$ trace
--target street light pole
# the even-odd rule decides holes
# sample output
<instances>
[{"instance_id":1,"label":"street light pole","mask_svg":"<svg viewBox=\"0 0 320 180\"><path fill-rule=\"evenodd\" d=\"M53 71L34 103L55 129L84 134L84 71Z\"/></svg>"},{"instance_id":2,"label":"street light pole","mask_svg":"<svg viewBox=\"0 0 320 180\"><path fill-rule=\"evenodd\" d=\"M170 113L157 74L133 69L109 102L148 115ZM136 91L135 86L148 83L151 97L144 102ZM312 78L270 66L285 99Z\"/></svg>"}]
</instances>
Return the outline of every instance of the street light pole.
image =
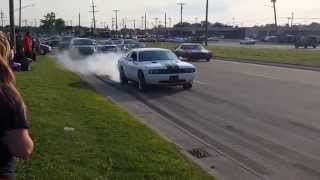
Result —
<instances>
[{"instance_id":1,"label":"street light pole","mask_svg":"<svg viewBox=\"0 0 320 180\"><path fill-rule=\"evenodd\" d=\"M208 0L206 0L206 14L205 29L205 46L208 46L208 10L209 4Z\"/></svg>"}]
</instances>

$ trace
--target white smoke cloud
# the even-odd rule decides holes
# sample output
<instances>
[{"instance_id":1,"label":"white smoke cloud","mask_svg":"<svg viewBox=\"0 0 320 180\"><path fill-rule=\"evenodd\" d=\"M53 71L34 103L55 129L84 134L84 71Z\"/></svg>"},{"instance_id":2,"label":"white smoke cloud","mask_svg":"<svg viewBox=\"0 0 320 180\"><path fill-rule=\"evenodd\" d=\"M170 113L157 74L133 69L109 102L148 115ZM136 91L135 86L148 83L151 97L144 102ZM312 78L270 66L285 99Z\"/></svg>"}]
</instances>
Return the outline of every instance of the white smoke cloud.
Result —
<instances>
[{"instance_id":1,"label":"white smoke cloud","mask_svg":"<svg viewBox=\"0 0 320 180\"><path fill-rule=\"evenodd\" d=\"M124 55L123 53L119 53L97 54L80 59L76 58L78 59L71 58L68 52L57 53L56 57L59 63L65 67L67 69L73 72L78 73L84 75L90 75L92 74L100 76L107 76L113 81L118 82L120 81L118 67L117 69L118 60Z\"/></svg>"}]
</instances>

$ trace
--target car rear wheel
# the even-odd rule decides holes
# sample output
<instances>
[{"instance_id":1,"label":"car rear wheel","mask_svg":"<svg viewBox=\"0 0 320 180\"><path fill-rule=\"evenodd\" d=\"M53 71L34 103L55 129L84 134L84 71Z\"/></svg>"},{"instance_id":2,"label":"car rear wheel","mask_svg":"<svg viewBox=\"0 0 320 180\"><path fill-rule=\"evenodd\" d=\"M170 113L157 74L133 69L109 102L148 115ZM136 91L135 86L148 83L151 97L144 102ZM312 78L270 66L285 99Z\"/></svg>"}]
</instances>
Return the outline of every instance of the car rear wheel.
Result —
<instances>
[{"instance_id":1,"label":"car rear wheel","mask_svg":"<svg viewBox=\"0 0 320 180\"><path fill-rule=\"evenodd\" d=\"M145 80L144 74L140 71L138 74L138 87L141 92L145 92L147 89L147 84Z\"/></svg>"},{"instance_id":2,"label":"car rear wheel","mask_svg":"<svg viewBox=\"0 0 320 180\"><path fill-rule=\"evenodd\" d=\"M188 90L189 90L194 86L190 83L185 84L183 85L183 89Z\"/></svg>"},{"instance_id":3,"label":"car rear wheel","mask_svg":"<svg viewBox=\"0 0 320 180\"><path fill-rule=\"evenodd\" d=\"M207 58L206 61L209 62L211 61L211 58Z\"/></svg>"},{"instance_id":4,"label":"car rear wheel","mask_svg":"<svg viewBox=\"0 0 320 180\"><path fill-rule=\"evenodd\" d=\"M123 85L128 84L128 80L126 76L122 67L120 69L120 83L123 84Z\"/></svg>"}]
</instances>

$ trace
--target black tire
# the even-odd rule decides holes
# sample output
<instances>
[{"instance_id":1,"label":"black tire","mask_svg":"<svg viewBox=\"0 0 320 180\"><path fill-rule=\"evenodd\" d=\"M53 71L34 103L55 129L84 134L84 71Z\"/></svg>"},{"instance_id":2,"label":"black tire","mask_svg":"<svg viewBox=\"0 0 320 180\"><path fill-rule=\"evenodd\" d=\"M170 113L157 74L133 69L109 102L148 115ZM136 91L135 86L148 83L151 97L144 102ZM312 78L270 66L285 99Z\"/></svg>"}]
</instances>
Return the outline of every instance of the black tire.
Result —
<instances>
[{"instance_id":1,"label":"black tire","mask_svg":"<svg viewBox=\"0 0 320 180\"><path fill-rule=\"evenodd\" d=\"M123 85L128 84L128 80L126 76L122 67L120 69L120 83Z\"/></svg>"},{"instance_id":2,"label":"black tire","mask_svg":"<svg viewBox=\"0 0 320 180\"><path fill-rule=\"evenodd\" d=\"M313 45L314 50L316 48L318 47L315 45Z\"/></svg>"},{"instance_id":3,"label":"black tire","mask_svg":"<svg viewBox=\"0 0 320 180\"><path fill-rule=\"evenodd\" d=\"M184 90L188 90L192 89L193 85L190 83L186 84L183 84L183 88Z\"/></svg>"},{"instance_id":4,"label":"black tire","mask_svg":"<svg viewBox=\"0 0 320 180\"><path fill-rule=\"evenodd\" d=\"M209 62L211 61L211 58L207 58L206 61Z\"/></svg>"},{"instance_id":5,"label":"black tire","mask_svg":"<svg viewBox=\"0 0 320 180\"><path fill-rule=\"evenodd\" d=\"M148 87L146 82L145 79L144 74L140 71L139 70L138 77L138 88L141 92L145 92L147 91L147 87Z\"/></svg>"}]
</instances>

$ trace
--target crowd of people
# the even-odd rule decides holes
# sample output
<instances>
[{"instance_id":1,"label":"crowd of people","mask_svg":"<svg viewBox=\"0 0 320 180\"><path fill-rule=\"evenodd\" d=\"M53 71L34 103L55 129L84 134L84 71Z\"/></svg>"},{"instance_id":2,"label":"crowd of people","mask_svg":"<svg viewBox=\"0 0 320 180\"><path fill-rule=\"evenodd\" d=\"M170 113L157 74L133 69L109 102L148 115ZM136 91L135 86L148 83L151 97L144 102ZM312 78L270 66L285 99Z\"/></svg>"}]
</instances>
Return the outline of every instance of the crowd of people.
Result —
<instances>
[{"instance_id":1,"label":"crowd of people","mask_svg":"<svg viewBox=\"0 0 320 180\"><path fill-rule=\"evenodd\" d=\"M12 58L10 62L10 66L12 67L13 71L30 71L32 62L36 61L37 55L39 53L40 49L40 42L36 39L38 38L32 38L29 32L27 32L23 35L19 33L16 37L16 44L15 48L12 49Z\"/></svg>"},{"instance_id":2,"label":"crowd of people","mask_svg":"<svg viewBox=\"0 0 320 180\"><path fill-rule=\"evenodd\" d=\"M27 120L27 109L23 99L16 87L15 82L15 76L13 72L14 68L22 68L23 64L26 63L26 59L35 59L32 42L32 39L29 33L25 33L21 43L18 36L16 47L11 47L7 35L0 31L0 180L11 180L15 179L14 166L14 162L16 158L19 159L26 160L30 159L34 146L33 142L29 134L28 127L29 129L29 123Z\"/></svg>"}]
</instances>

